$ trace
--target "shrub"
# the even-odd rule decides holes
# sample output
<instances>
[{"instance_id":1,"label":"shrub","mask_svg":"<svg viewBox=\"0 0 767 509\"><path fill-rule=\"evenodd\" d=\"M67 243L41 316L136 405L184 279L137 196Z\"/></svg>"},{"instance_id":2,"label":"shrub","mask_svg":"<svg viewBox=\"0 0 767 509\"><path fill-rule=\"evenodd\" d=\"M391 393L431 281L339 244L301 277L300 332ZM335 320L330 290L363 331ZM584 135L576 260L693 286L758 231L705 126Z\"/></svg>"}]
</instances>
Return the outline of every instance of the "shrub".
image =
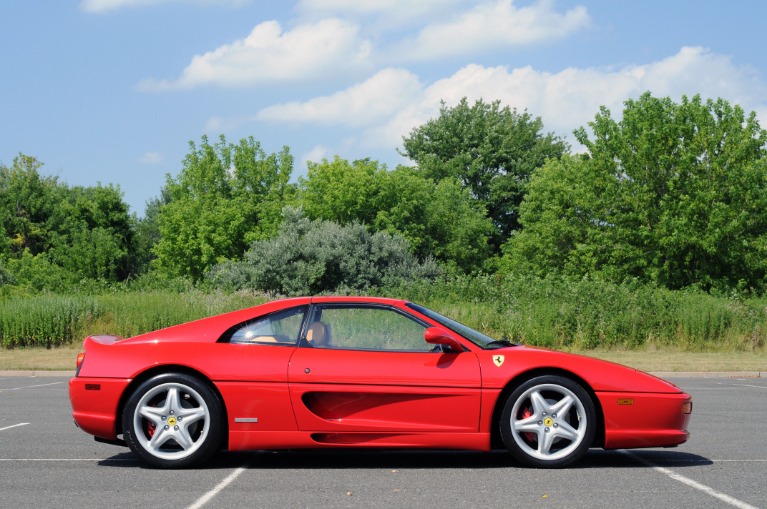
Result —
<instances>
[{"instance_id":1,"label":"shrub","mask_svg":"<svg viewBox=\"0 0 767 509\"><path fill-rule=\"evenodd\" d=\"M432 280L442 272L433 260L427 260L422 263L409 253L407 243L402 237L381 232L370 234L363 225L356 223L343 226L330 221L317 220L312 221L305 217L301 209L286 207L284 211L284 222L275 238L254 242L241 261L227 261L213 268L205 277L210 285L231 291L243 289L264 291L274 295L306 295L345 290L359 291L406 281L425 279Z\"/></svg>"}]
</instances>

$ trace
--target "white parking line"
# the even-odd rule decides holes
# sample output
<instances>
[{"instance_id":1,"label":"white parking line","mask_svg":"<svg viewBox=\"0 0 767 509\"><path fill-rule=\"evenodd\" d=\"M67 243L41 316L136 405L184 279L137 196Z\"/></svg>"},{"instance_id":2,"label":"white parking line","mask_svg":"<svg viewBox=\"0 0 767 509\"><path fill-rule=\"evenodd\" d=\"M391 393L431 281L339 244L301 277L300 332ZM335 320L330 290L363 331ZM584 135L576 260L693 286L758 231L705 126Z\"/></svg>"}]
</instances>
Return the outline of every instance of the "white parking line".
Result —
<instances>
[{"instance_id":1,"label":"white parking line","mask_svg":"<svg viewBox=\"0 0 767 509\"><path fill-rule=\"evenodd\" d=\"M767 386L761 386L749 384L731 384L729 385L740 387L745 387L763 389L767 389Z\"/></svg>"},{"instance_id":2,"label":"white parking line","mask_svg":"<svg viewBox=\"0 0 767 509\"><path fill-rule=\"evenodd\" d=\"M758 508L737 499L691 479L659 466L637 455L625 450L621 450L620 452L645 465L652 468L657 472L661 473L677 481L720 500L739 509L758 509Z\"/></svg>"},{"instance_id":3,"label":"white parking line","mask_svg":"<svg viewBox=\"0 0 767 509\"><path fill-rule=\"evenodd\" d=\"M41 387L55 385L65 383L63 382L52 382L54 383L39 384L35 385L18 387L6 389L0 389L0 392L6 391L10 391L23 389Z\"/></svg>"},{"instance_id":4,"label":"white parking line","mask_svg":"<svg viewBox=\"0 0 767 509\"><path fill-rule=\"evenodd\" d=\"M138 462L138 459L122 458L0 458L0 462Z\"/></svg>"},{"instance_id":5,"label":"white parking line","mask_svg":"<svg viewBox=\"0 0 767 509\"><path fill-rule=\"evenodd\" d=\"M244 466L238 468L218 484L218 485L198 499L195 503L187 507L187 509L198 509L202 507L220 492L229 484L239 476L248 467Z\"/></svg>"},{"instance_id":6,"label":"white parking line","mask_svg":"<svg viewBox=\"0 0 767 509\"><path fill-rule=\"evenodd\" d=\"M0 427L0 431L3 431L14 428L30 424L31 423L20 423L18 424L17 424L1 428Z\"/></svg>"}]
</instances>

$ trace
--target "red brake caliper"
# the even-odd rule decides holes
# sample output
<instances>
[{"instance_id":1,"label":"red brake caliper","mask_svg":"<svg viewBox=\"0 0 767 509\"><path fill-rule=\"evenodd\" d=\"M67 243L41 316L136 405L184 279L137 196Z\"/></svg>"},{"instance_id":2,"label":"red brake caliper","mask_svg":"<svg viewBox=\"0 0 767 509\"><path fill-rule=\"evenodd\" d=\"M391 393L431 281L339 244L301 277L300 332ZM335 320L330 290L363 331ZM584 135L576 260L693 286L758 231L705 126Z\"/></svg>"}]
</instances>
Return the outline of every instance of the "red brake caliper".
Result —
<instances>
[{"instance_id":1,"label":"red brake caliper","mask_svg":"<svg viewBox=\"0 0 767 509\"><path fill-rule=\"evenodd\" d=\"M156 425L154 423L148 422L147 425L147 433L150 439L152 438L154 434L156 429Z\"/></svg>"},{"instance_id":2,"label":"red brake caliper","mask_svg":"<svg viewBox=\"0 0 767 509\"><path fill-rule=\"evenodd\" d=\"M529 432L525 432L521 434L528 442L532 442L536 441L537 437L536 433ZM530 407L526 407L522 412L521 419L527 419L533 415L532 409Z\"/></svg>"}]
</instances>

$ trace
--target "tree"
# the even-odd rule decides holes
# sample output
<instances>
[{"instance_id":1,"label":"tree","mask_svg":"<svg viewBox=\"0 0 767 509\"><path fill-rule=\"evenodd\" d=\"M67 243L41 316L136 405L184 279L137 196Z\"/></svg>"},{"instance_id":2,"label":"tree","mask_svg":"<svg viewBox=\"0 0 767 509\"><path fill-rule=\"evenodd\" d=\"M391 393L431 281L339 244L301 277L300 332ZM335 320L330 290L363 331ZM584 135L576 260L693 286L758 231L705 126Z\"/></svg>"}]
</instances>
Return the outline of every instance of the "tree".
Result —
<instances>
[{"instance_id":1,"label":"tree","mask_svg":"<svg viewBox=\"0 0 767 509\"><path fill-rule=\"evenodd\" d=\"M299 179L299 201L309 218L329 220L345 226L357 222L365 225L370 232L384 232L403 236L407 241L413 254L420 258L433 257L452 269L464 272L472 272L480 269L489 255L487 241L492 229L492 223L486 218L484 209L455 179L447 178L437 183L411 168L401 166L391 171L377 162L366 159L349 162L338 157L331 161L324 160L319 163L310 163L307 176Z\"/></svg>"},{"instance_id":2,"label":"tree","mask_svg":"<svg viewBox=\"0 0 767 509\"><path fill-rule=\"evenodd\" d=\"M50 247L46 222L52 216L55 204L62 198L59 192L59 185L55 177L42 177L38 170L43 166L42 162L31 156L20 154L13 161L12 166L0 165L0 221L3 231L2 254L18 256L27 249L33 256L42 253Z\"/></svg>"},{"instance_id":3,"label":"tree","mask_svg":"<svg viewBox=\"0 0 767 509\"><path fill-rule=\"evenodd\" d=\"M170 276L189 276L196 280L200 279L210 267L225 260L239 258L252 240L264 237L275 231L279 220L278 208L291 193L288 181L292 171L293 159L286 146L279 154L268 155L252 137L242 140L236 145L227 143L223 135L214 146L203 136L200 147L190 141L190 152L184 160L183 167L176 179L168 175L163 193L167 194L168 200L160 209L157 219L160 236L152 251L156 257L152 262L155 268Z\"/></svg>"},{"instance_id":4,"label":"tree","mask_svg":"<svg viewBox=\"0 0 767 509\"><path fill-rule=\"evenodd\" d=\"M696 284L704 289L749 287L764 288L767 271L767 149L767 131L760 128L754 113L746 116L741 108L721 99L704 101L698 96L676 103L668 98L654 98L648 92L636 100L626 101L622 120L616 121L604 107L589 124L594 135L592 140L583 127L574 133L587 150L587 156L549 163L531 181L522 212L523 231L511 238L505 249L505 270L560 271L575 275L594 274L614 280L637 279L676 289Z\"/></svg>"},{"instance_id":5,"label":"tree","mask_svg":"<svg viewBox=\"0 0 767 509\"><path fill-rule=\"evenodd\" d=\"M534 117L526 111L520 113L508 106L501 108L499 100L488 104L479 99L472 107L464 97L455 107L450 108L442 101L439 117L413 129L408 137L403 138L404 155L416 162L419 169L427 177L439 181L448 178L457 179L484 206L496 229L493 241L496 248L519 227L518 209L526 190L527 183L534 170L542 166L547 159L560 157L569 149L565 142L552 134L543 134L543 123L539 117Z\"/></svg>"},{"instance_id":6,"label":"tree","mask_svg":"<svg viewBox=\"0 0 767 509\"><path fill-rule=\"evenodd\" d=\"M39 170L43 165L35 157L20 154L9 168L0 164L0 221L3 233L0 254L6 258L7 269L17 284L30 286L36 289L63 289L69 284L89 278L117 281L127 278L132 269L131 259L134 237L127 206L123 200L121 191L115 186L72 187L59 183L55 177L40 176Z\"/></svg>"}]
</instances>

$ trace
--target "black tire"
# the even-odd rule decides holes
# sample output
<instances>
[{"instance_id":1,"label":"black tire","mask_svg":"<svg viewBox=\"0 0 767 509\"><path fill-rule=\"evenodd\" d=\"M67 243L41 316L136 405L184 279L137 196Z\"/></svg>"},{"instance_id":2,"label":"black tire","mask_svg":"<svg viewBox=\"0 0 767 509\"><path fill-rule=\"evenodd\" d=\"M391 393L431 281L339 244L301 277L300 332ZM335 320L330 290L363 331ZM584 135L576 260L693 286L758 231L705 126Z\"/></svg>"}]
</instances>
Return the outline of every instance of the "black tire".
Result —
<instances>
[{"instance_id":1,"label":"black tire","mask_svg":"<svg viewBox=\"0 0 767 509\"><path fill-rule=\"evenodd\" d=\"M168 468L182 468L200 465L218 451L222 437L222 404L219 397L209 385L192 376L179 373L168 373L155 376L139 385L127 400L122 417L123 436L130 449L143 461L155 467Z\"/></svg>"},{"instance_id":2,"label":"black tire","mask_svg":"<svg viewBox=\"0 0 767 509\"><path fill-rule=\"evenodd\" d=\"M587 392L577 383L565 377L553 375L546 375L533 378L524 382L509 395L501 415L500 428L503 441L506 447L515 459L523 465L538 468L557 468L566 466L582 458L593 443L597 422L594 404Z\"/></svg>"}]
</instances>

